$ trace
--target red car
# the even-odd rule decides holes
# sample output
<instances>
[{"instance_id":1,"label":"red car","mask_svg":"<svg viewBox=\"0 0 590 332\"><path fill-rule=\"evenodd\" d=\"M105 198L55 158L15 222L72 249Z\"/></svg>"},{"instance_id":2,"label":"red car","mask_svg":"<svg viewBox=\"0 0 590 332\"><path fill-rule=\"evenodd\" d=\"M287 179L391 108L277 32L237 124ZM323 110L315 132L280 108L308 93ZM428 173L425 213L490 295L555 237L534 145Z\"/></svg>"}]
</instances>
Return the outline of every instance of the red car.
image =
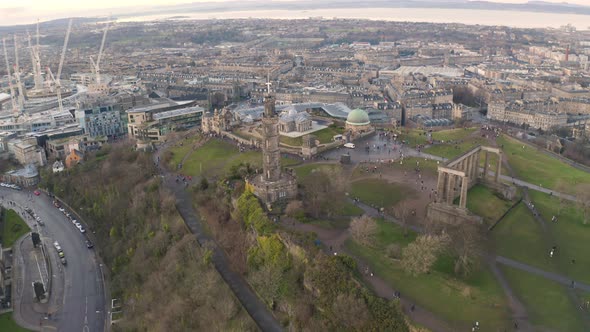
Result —
<instances>
[{"instance_id":1,"label":"red car","mask_svg":"<svg viewBox=\"0 0 590 332\"><path fill-rule=\"evenodd\" d=\"M39 196L40 196L41 193L37 190L35 190L34 193L34 195Z\"/></svg>"}]
</instances>

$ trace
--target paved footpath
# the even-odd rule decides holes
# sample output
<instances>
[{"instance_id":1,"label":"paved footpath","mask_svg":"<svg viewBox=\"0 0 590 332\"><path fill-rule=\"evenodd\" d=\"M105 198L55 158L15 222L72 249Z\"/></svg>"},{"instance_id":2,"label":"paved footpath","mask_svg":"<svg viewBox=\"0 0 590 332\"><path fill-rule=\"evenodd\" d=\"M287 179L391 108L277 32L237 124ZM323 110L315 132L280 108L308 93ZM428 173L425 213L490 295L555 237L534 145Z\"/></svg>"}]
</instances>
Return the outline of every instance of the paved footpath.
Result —
<instances>
[{"instance_id":1,"label":"paved footpath","mask_svg":"<svg viewBox=\"0 0 590 332\"><path fill-rule=\"evenodd\" d=\"M187 226L196 237L198 242L202 246L206 246L213 251L212 262L215 267L223 279L261 330L264 331L282 331L282 328L268 309L264 303L260 300L241 275L233 270L224 251L218 246L213 238L206 234L195 210L192 204L193 201L190 195L185 189L184 183L174 183L175 175L168 172L162 167L163 181L165 185L176 197L176 206L179 213ZM161 151L165 150L166 146L161 146L154 154L154 161L158 162Z\"/></svg>"}]
</instances>

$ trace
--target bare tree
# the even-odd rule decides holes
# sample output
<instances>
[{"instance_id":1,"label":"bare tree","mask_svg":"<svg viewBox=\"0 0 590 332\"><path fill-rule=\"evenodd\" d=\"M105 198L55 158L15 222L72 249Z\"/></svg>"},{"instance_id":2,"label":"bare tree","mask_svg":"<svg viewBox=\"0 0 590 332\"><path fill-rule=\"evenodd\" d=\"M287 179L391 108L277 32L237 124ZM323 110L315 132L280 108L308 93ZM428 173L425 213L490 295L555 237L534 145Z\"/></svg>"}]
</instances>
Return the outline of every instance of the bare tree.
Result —
<instances>
[{"instance_id":1,"label":"bare tree","mask_svg":"<svg viewBox=\"0 0 590 332\"><path fill-rule=\"evenodd\" d=\"M366 215L359 217L353 218L350 224L349 229L350 233L354 240L364 245L369 246L377 232L377 225L375 220Z\"/></svg>"},{"instance_id":2,"label":"bare tree","mask_svg":"<svg viewBox=\"0 0 590 332\"><path fill-rule=\"evenodd\" d=\"M420 235L417 239L402 250L402 256L401 265L405 271L414 276L428 272L437 259L441 251L446 247L449 242L449 238L445 235L427 235Z\"/></svg>"},{"instance_id":3,"label":"bare tree","mask_svg":"<svg viewBox=\"0 0 590 332\"><path fill-rule=\"evenodd\" d=\"M409 208L406 200L399 202L393 209L393 213L395 217L399 220L404 230L405 237L408 233L408 228L407 226L411 215L411 211Z\"/></svg>"},{"instance_id":4,"label":"bare tree","mask_svg":"<svg viewBox=\"0 0 590 332\"><path fill-rule=\"evenodd\" d=\"M322 215L331 216L339 211L345 199L346 186L347 184L346 178L339 169L322 169L321 171L313 172L305 178L303 182L304 192L304 202L306 209L313 217L317 218Z\"/></svg>"}]
</instances>

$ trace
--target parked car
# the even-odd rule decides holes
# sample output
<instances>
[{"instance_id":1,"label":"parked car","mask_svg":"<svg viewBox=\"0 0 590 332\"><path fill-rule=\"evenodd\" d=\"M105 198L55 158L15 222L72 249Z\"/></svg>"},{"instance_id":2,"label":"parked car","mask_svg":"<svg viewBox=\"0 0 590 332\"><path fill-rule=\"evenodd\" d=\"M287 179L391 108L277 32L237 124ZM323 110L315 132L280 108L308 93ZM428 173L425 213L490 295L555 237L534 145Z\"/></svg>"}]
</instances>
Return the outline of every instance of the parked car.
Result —
<instances>
[{"instance_id":1,"label":"parked car","mask_svg":"<svg viewBox=\"0 0 590 332\"><path fill-rule=\"evenodd\" d=\"M61 258L65 258L65 255L63 251L59 251L58 254L59 257Z\"/></svg>"},{"instance_id":2,"label":"parked car","mask_svg":"<svg viewBox=\"0 0 590 332\"><path fill-rule=\"evenodd\" d=\"M67 261L65 257L61 257L60 260L61 262L64 266L67 265Z\"/></svg>"},{"instance_id":3,"label":"parked car","mask_svg":"<svg viewBox=\"0 0 590 332\"><path fill-rule=\"evenodd\" d=\"M79 231L84 234L86 231L80 224L80 227L78 227Z\"/></svg>"},{"instance_id":4,"label":"parked car","mask_svg":"<svg viewBox=\"0 0 590 332\"><path fill-rule=\"evenodd\" d=\"M56 240L53 244L55 248L58 252L62 252L62 250L58 242Z\"/></svg>"},{"instance_id":5,"label":"parked car","mask_svg":"<svg viewBox=\"0 0 590 332\"><path fill-rule=\"evenodd\" d=\"M40 191L36 190L33 192L35 194L33 195L40 196L41 192L40 194Z\"/></svg>"},{"instance_id":6,"label":"parked car","mask_svg":"<svg viewBox=\"0 0 590 332\"><path fill-rule=\"evenodd\" d=\"M87 248L89 249L93 248L93 243L89 240L87 240L86 243Z\"/></svg>"}]
</instances>

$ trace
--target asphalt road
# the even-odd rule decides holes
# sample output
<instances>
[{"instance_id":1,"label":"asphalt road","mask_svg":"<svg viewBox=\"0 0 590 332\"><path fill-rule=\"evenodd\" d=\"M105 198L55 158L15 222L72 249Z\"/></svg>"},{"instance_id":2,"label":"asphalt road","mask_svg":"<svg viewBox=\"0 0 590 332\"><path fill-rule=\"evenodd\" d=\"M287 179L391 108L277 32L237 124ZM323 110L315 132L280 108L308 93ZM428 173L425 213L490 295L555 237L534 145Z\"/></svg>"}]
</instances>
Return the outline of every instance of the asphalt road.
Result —
<instances>
[{"instance_id":1,"label":"asphalt road","mask_svg":"<svg viewBox=\"0 0 590 332\"><path fill-rule=\"evenodd\" d=\"M79 231L58 209L53 206L51 198L44 194L30 197L30 193L24 190L20 191L0 187L0 196L4 196L4 201L9 200L15 201L17 205L31 207L46 225L42 227L42 236L59 242L66 255L67 265L63 270L65 286L64 294L59 311L53 315L52 320L58 325L58 331L72 332L76 331L89 332L105 330L105 297L104 293L102 275L94 250L87 248L85 243L86 239ZM48 250L54 250L52 243L47 243Z\"/></svg>"}]
</instances>

